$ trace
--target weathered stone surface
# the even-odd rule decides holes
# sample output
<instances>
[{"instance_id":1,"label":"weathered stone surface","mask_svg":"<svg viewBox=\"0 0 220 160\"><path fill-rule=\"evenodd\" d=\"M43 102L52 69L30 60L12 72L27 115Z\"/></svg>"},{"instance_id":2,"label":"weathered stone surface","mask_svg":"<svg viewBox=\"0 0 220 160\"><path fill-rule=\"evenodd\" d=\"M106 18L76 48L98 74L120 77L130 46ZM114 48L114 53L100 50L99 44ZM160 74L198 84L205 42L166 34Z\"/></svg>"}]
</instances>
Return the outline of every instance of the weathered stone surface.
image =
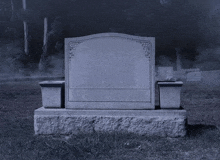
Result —
<instances>
[{"instance_id":1,"label":"weathered stone surface","mask_svg":"<svg viewBox=\"0 0 220 160\"><path fill-rule=\"evenodd\" d=\"M123 111L119 117L121 111L117 111L119 113L115 115L115 111L113 109L112 113L110 109L108 113L101 111L89 111L83 110L79 111L73 110L59 109L55 110L41 108L35 111L34 119L35 127L35 134L77 134L82 133L105 132L110 133L114 132L127 133L133 133L141 135L148 135L150 136L155 135L163 137L179 137L185 136L186 132L186 110L145 110L141 111L135 110L131 111ZM139 116L137 115L142 112Z\"/></svg>"}]
</instances>

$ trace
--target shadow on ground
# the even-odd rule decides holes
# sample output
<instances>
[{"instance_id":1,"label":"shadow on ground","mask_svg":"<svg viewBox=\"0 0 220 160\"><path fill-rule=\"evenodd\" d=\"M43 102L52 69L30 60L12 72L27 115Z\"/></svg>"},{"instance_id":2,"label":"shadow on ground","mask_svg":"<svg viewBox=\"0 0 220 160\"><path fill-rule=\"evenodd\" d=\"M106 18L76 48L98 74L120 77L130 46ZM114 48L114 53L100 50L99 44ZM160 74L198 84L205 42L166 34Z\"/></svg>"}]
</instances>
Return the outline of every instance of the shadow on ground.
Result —
<instances>
[{"instance_id":1,"label":"shadow on ground","mask_svg":"<svg viewBox=\"0 0 220 160\"><path fill-rule=\"evenodd\" d=\"M194 124L196 125L187 125L187 136L191 137L195 137L205 133L205 132L209 131L218 130L218 128L216 126L212 125Z\"/></svg>"}]
</instances>

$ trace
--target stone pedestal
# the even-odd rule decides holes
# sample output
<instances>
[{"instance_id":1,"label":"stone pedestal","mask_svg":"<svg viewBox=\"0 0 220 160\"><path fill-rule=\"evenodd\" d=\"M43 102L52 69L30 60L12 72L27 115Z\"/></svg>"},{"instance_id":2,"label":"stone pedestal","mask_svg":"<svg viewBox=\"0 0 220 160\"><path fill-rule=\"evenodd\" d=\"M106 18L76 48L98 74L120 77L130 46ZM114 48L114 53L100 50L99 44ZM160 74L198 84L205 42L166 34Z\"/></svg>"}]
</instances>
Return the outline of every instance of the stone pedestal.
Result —
<instances>
[{"instance_id":1,"label":"stone pedestal","mask_svg":"<svg viewBox=\"0 0 220 160\"><path fill-rule=\"evenodd\" d=\"M159 89L160 103L160 108L163 109L179 109L180 107L180 96L181 88L183 84L183 82L179 81L175 81L177 82L158 82Z\"/></svg>"},{"instance_id":2,"label":"stone pedestal","mask_svg":"<svg viewBox=\"0 0 220 160\"><path fill-rule=\"evenodd\" d=\"M42 97L42 101L43 107L48 108L59 108L64 107L64 87L65 81L44 81L39 83L40 87L41 86Z\"/></svg>"},{"instance_id":3,"label":"stone pedestal","mask_svg":"<svg viewBox=\"0 0 220 160\"><path fill-rule=\"evenodd\" d=\"M43 107L35 110L34 120L34 124L35 134L62 134L66 135L70 134L91 133L98 132L103 133L107 132L108 133L120 132L121 133L132 133L140 135L144 135L166 137L180 137L185 136L186 132L186 110L83 110L61 109L47 109Z\"/></svg>"}]
</instances>

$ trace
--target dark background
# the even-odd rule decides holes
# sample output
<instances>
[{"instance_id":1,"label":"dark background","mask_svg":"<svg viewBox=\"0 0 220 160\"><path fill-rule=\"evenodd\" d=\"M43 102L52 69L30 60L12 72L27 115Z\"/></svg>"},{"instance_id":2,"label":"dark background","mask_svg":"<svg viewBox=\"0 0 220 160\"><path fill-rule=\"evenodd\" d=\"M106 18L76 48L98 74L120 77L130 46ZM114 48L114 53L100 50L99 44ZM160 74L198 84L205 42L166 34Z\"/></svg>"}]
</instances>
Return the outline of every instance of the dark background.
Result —
<instances>
[{"instance_id":1,"label":"dark background","mask_svg":"<svg viewBox=\"0 0 220 160\"><path fill-rule=\"evenodd\" d=\"M156 37L156 65L167 66L175 66L176 56L176 51L179 50L183 68L199 68L203 70L216 70L220 68L219 62L220 60L220 55L218 51L220 39L220 3L216 0L110 0L27 0L27 9L25 12L22 7L22 0L1 0L0 5L0 21L1 51L1 68L11 68L11 71L17 71L18 68L31 68L37 71L37 66L43 52L43 37L44 17L48 17L48 57L52 56L56 56L61 59L63 58L63 46L64 38L69 37L75 37L106 32L116 32L141 36ZM25 56L24 51L24 34L23 21L27 21L28 29L29 54ZM5 60L17 65L11 66L5 65ZM5 45L10 45L11 49L10 52Z\"/></svg>"}]
</instances>

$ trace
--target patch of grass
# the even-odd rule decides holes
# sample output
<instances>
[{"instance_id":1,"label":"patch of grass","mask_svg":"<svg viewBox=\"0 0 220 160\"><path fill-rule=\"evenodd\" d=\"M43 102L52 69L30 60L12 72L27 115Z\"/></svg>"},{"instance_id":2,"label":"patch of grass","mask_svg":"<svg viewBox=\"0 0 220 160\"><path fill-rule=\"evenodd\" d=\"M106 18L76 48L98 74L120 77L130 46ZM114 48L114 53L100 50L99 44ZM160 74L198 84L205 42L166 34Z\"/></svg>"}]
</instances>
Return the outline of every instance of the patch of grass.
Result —
<instances>
[{"instance_id":1,"label":"patch of grass","mask_svg":"<svg viewBox=\"0 0 220 160\"><path fill-rule=\"evenodd\" d=\"M182 90L181 95L181 103L183 107L187 110L188 114L188 120L190 124L197 124L214 125L218 127L220 126L220 116L219 118L220 112L220 107L219 109L220 103L220 99L219 101L220 93L220 84L216 86L211 86L201 83L185 83Z\"/></svg>"},{"instance_id":2,"label":"patch of grass","mask_svg":"<svg viewBox=\"0 0 220 160\"><path fill-rule=\"evenodd\" d=\"M220 159L220 133L216 126L219 126L220 120L218 117L220 110L219 106L220 102L218 101L220 93L219 88L207 89L190 84L185 84L182 91L182 106L187 110L189 123L188 132L188 136L181 138L167 138L140 136L132 134L123 134L117 133L107 134L101 133L89 134L67 135L69 136L61 135L34 136L34 124L33 117L35 109L41 107L41 91L38 82L14 82L12 83L8 83L0 84L0 159L3 160L46 160L68 160L77 159L82 160L86 159L93 160L125 160L129 159L136 160L151 160L159 159L164 160L181 159Z\"/></svg>"}]
</instances>

